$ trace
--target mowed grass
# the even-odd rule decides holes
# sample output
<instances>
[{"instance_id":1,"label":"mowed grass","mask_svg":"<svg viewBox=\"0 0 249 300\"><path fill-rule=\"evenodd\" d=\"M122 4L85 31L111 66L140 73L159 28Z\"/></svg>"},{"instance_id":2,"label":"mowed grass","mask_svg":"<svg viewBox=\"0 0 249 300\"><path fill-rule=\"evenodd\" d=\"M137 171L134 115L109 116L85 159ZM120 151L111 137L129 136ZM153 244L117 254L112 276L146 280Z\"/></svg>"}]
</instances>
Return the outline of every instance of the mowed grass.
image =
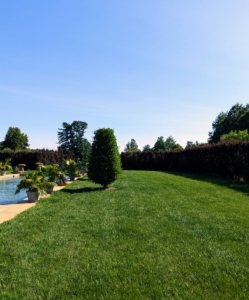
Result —
<instances>
[{"instance_id":1,"label":"mowed grass","mask_svg":"<svg viewBox=\"0 0 249 300\"><path fill-rule=\"evenodd\" d=\"M90 183L85 179L78 180L59 192L54 193L49 199L41 199L37 205L13 219L0 225L0 299L150 299L249 299L249 185L205 176L139 171L126 171L121 178L112 185L117 190L103 190L97 185Z\"/></svg>"}]
</instances>

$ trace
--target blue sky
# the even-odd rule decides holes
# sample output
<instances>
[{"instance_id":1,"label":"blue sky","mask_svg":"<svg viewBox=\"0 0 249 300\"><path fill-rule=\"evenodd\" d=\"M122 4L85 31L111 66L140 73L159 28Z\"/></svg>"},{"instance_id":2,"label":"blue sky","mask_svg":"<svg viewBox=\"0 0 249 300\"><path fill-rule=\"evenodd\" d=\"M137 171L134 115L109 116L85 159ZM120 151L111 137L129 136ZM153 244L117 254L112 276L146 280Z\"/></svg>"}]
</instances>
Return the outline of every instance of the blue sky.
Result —
<instances>
[{"instance_id":1,"label":"blue sky","mask_svg":"<svg viewBox=\"0 0 249 300\"><path fill-rule=\"evenodd\" d=\"M184 147L188 141L206 142L214 120L221 111L227 111L237 102L244 104L248 103L249 95L249 2L245 0L230 1L216 0L189 1L107 0L103 1L73 0L14 1L10 0L1 2L0 17L0 91L1 115L0 140L4 140L5 135L9 127L19 127L23 133L28 135L31 148L57 149L57 132L64 122L71 123L75 120L86 121L88 125L85 136L91 141L95 129L107 127L114 129L121 152L129 140L135 139L141 149L146 144L153 146L159 136L173 136L176 141Z\"/></svg>"}]
</instances>

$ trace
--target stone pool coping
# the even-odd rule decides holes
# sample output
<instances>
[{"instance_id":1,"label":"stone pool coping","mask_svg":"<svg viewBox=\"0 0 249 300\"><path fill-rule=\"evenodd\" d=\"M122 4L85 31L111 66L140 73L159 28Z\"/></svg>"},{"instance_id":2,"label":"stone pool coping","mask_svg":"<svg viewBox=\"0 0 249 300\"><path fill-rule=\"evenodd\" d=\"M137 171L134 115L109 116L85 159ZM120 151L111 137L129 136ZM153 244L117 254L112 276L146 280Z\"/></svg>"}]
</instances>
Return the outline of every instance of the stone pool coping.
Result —
<instances>
[{"instance_id":1,"label":"stone pool coping","mask_svg":"<svg viewBox=\"0 0 249 300\"><path fill-rule=\"evenodd\" d=\"M26 197L21 203L17 204L10 204L0 205L0 224L13 218L17 215L26 210L36 205L37 201L36 203L29 203L27 202L28 200ZM7 174L9 175L0 176L0 180L5 179L9 179L15 177L19 177L19 175L17 174ZM60 190L66 186L54 186L54 191L56 191ZM72 182L69 182L66 184L70 184Z\"/></svg>"}]
</instances>

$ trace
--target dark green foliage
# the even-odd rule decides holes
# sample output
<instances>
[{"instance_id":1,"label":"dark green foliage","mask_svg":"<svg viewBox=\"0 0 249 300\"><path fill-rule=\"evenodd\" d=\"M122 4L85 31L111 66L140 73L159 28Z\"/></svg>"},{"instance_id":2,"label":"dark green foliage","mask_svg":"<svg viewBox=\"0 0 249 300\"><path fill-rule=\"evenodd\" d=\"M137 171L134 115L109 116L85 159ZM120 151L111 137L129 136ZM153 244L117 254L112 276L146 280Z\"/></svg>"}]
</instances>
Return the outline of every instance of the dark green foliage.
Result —
<instances>
[{"instance_id":1,"label":"dark green foliage","mask_svg":"<svg viewBox=\"0 0 249 300\"><path fill-rule=\"evenodd\" d=\"M166 150L166 147L165 143L164 138L165 137L162 136L158 137L158 138L154 146L154 151L165 150Z\"/></svg>"},{"instance_id":2,"label":"dark green foliage","mask_svg":"<svg viewBox=\"0 0 249 300\"><path fill-rule=\"evenodd\" d=\"M88 125L86 122L79 121L75 121L71 124L69 124L65 122L62 124L64 128L59 129L58 134L58 144L60 144L60 147L65 151L71 151L74 153L76 160L80 160L81 162L85 163L88 161L91 149L91 145L88 140L84 138L84 134L86 129Z\"/></svg>"},{"instance_id":3,"label":"dark green foliage","mask_svg":"<svg viewBox=\"0 0 249 300\"><path fill-rule=\"evenodd\" d=\"M230 178L249 180L249 142L227 141L223 141L216 144L205 144L179 151L162 151L154 152L150 151L146 152L126 152L121 153L121 157L123 169L132 170L145 170L168 171L199 173L219 175Z\"/></svg>"},{"instance_id":4,"label":"dark green foliage","mask_svg":"<svg viewBox=\"0 0 249 300\"><path fill-rule=\"evenodd\" d=\"M127 143L125 148L124 150L125 152L130 151L139 151L138 146L135 140L133 139L131 139L131 141Z\"/></svg>"},{"instance_id":5,"label":"dark green foliage","mask_svg":"<svg viewBox=\"0 0 249 300\"><path fill-rule=\"evenodd\" d=\"M169 151L177 149L182 149L182 147L178 144L176 142L172 136L169 136L164 142L164 138L162 135L160 138L159 136L154 146L153 150L156 151L164 150Z\"/></svg>"},{"instance_id":6,"label":"dark green foliage","mask_svg":"<svg viewBox=\"0 0 249 300\"><path fill-rule=\"evenodd\" d=\"M149 144L148 144L143 147L143 151L151 151L152 150Z\"/></svg>"},{"instance_id":7,"label":"dark green foliage","mask_svg":"<svg viewBox=\"0 0 249 300\"><path fill-rule=\"evenodd\" d=\"M249 110L248 110L244 112L241 116L238 121L238 130L242 130L242 131L247 129L248 131L249 129Z\"/></svg>"},{"instance_id":8,"label":"dark green foliage","mask_svg":"<svg viewBox=\"0 0 249 300\"><path fill-rule=\"evenodd\" d=\"M81 165L85 166L87 162L88 163L91 151L91 144L87 139L83 138L81 152L81 156L77 159L83 164Z\"/></svg>"},{"instance_id":9,"label":"dark green foliage","mask_svg":"<svg viewBox=\"0 0 249 300\"><path fill-rule=\"evenodd\" d=\"M0 148L3 149L7 148L15 151L18 150L24 150L28 148L29 146L28 140L28 136L26 134L22 133L18 127L9 127L9 128L5 137L5 139L2 143L1 141L1 146Z\"/></svg>"},{"instance_id":10,"label":"dark green foliage","mask_svg":"<svg viewBox=\"0 0 249 300\"><path fill-rule=\"evenodd\" d=\"M88 174L89 179L94 182L101 184L105 188L111 183L115 181L117 177L121 172L121 163L117 145L116 138L112 129L108 128L103 128L95 131L94 139L92 145L92 149L90 159L89 161Z\"/></svg>"},{"instance_id":11,"label":"dark green foliage","mask_svg":"<svg viewBox=\"0 0 249 300\"><path fill-rule=\"evenodd\" d=\"M248 131L249 129L249 104L248 104L244 106L241 104L237 103L227 112L226 113L222 112L220 113L212 124L213 131L209 133L209 138L208 142L211 143L216 143L221 140L220 139L221 135L227 134L232 131L243 130L247 129Z\"/></svg>"},{"instance_id":12,"label":"dark green foliage","mask_svg":"<svg viewBox=\"0 0 249 300\"><path fill-rule=\"evenodd\" d=\"M34 170L38 167L34 163L41 162L45 165L52 164L56 164L63 165L65 160L68 159L75 159L75 157L73 152L67 151L64 153L62 149L58 147L58 150L45 150L45 149L37 151L15 151L17 152L11 151L0 151L0 161L1 161L7 158L11 158L11 163L12 167L14 167L21 163L26 164L25 170L26 169Z\"/></svg>"}]
</instances>

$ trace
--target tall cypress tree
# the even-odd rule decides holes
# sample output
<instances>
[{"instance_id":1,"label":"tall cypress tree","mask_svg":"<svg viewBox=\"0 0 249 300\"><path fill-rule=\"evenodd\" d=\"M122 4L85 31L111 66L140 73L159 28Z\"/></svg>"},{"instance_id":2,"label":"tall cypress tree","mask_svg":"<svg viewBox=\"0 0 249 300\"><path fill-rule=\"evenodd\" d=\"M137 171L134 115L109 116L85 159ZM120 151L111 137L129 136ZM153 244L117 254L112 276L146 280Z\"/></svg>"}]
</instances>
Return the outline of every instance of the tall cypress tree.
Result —
<instances>
[{"instance_id":1,"label":"tall cypress tree","mask_svg":"<svg viewBox=\"0 0 249 300\"><path fill-rule=\"evenodd\" d=\"M92 145L92 149L89 162L88 172L88 176L90 180L96 183L101 184L105 188L111 183L115 181L121 172L121 161L119 153L115 135L113 130L109 128L101 128L94 132L95 136Z\"/></svg>"}]
</instances>

